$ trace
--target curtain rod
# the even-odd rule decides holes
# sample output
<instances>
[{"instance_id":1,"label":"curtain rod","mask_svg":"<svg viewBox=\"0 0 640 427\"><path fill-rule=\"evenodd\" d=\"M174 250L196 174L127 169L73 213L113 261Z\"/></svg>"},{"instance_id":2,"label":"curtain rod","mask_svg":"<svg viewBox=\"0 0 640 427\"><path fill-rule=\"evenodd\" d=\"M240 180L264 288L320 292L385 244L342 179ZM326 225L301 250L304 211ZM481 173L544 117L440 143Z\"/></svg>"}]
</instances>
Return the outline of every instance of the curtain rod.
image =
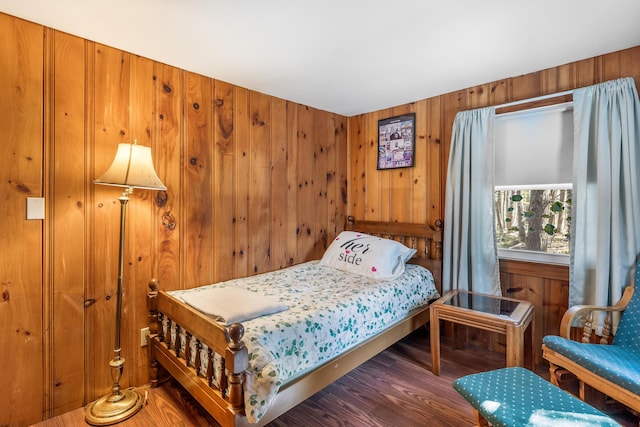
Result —
<instances>
[{"instance_id":1,"label":"curtain rod","mask_svg":"<svg viewBox=\"0 0 640 427\"><path fill-rule=\"evenodd\" d=\"M493 106L497 109L514 106L547 99L558 97L570 94L573 94L574 90L569 90L567 91L559 92L551 94L521 100L497 105Z\"/></svg>"}]
</instances>

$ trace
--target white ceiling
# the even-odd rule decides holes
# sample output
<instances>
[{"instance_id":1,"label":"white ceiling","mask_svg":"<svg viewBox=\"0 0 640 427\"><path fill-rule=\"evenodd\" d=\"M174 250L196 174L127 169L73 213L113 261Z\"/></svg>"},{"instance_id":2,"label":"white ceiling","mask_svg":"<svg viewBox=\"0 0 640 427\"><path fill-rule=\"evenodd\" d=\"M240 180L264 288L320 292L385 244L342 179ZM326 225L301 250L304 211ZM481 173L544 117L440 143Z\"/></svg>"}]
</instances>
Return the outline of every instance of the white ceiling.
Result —
<instances>
[{"instance_id":1,"label":"white ceiling","mask_svg":"<svg viewBox=\"0 0 640 427\"><path fill-rule=\"evenodd\" d=\"M320 109L349 116L385 108L634 46L640 45L640 0L539 0L533 1L503 0L315 0L0 0L0 11L200 74Z\"/></svg>"}]
</instances>

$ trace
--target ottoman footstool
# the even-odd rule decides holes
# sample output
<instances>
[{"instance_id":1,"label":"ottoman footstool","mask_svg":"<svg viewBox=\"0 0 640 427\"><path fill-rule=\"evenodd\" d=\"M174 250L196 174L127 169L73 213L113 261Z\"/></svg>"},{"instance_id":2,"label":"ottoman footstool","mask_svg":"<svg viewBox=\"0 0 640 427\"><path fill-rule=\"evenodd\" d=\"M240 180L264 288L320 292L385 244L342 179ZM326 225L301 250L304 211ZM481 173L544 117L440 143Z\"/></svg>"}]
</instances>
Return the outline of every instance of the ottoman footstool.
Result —
<instances>
[{"instance_id":1,"label":"ottoman footstool","mask_svg":"<svg viewBox=\"0 0 640 427\"><path fill-rule=\"evenodd\" d=\"M509 426L515 427L532 426L620 426L617 422L605 414L557 387L529 370L518 367L511 367L466 376L455 380L452 386L475 408L478 425L487 425L487 422L496 427Z\"/></svg>"}]
</instances>

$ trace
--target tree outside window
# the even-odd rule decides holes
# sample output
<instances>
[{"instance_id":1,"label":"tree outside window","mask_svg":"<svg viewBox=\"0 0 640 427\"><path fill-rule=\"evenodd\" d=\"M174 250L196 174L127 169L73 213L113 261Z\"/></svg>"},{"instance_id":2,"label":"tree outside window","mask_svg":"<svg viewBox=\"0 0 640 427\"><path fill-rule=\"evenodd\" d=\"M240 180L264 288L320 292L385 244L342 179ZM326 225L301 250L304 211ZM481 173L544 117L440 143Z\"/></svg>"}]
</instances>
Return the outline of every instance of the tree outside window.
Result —
<instances>
[{"instance_id":1,"label":"tree outside window","mask_svg":"<svg viewBox=\"0 0 640 427\"><path fill-rule=\"evenodd\" d=\"M495 190L496 234L496 241L499 249L524 250L560 254L569 254L569 246L571 215L571 201L572 193L571 189L534 189L530 190L516 189L510 190Z\"/></svg>"}]
</instances>

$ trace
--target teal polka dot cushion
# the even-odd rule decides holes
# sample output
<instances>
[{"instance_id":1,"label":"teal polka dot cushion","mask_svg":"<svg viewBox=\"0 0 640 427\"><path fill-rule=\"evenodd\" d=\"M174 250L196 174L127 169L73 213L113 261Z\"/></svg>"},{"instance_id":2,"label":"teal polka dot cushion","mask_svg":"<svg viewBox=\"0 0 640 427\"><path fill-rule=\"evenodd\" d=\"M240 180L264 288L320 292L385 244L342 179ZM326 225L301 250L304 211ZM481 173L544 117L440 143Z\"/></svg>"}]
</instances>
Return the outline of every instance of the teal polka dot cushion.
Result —
<instances>
[{"instance_id":1,"label":"teal polka dot cushion","mask_svg":"<svg viewBox=\"0 0 640 427\"><path fill-rule=\"evenodd\" d=\"M547 347L577 363L595 374L631 391L636 394L640 395L640 354L627 347L618 345L586 344L570 340L557 336L547 336L543 338L543 342Z\"/></svg>"},{"instance_id":2,"label":"teal polka dot cushion","mask_svg":"<svg viewBox=\"0 0 640 427\"><path fill-rule=\"evenodd\" d=\"M470 375L454 380L453 386L486 420L496 427L507 426L513 427L542 426L619 426L619 424L603 413L557 387L527 369L516 367L512 367Z\"/></svg>"},{"instance_id":3,"label":"teal polka dot cushion","mask_svg":"<svg viewBox=\"0 0 640 427\"><path fill-rule=\"evenodd\" d=\"M631 350L640 355L640 262L635 271L635 286L634 293L631 300L622 314L613 342L614 344Z\"/></svg>"}]
</instances>

